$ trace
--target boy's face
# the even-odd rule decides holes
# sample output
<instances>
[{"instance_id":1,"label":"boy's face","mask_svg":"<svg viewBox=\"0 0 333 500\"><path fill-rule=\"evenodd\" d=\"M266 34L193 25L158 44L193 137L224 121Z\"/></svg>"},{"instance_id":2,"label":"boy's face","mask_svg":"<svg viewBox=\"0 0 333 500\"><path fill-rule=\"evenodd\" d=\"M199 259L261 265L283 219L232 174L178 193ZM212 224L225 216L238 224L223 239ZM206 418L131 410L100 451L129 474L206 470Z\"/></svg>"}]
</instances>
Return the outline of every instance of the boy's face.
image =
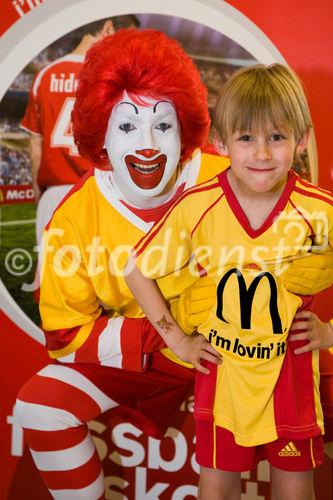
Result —
<instances>
[{"instance_id":1,"label":"boy's face","mask_svg":"<svg viewBox=\"0 0 333 500\"><path fill-rule=\"evenodd\" d=\"M120 101L114 106L111 114L105 139L105 144L113 171L113 177L124 194L129 192L146 198L163 194L179 163L181 147L180 128L176 111L171 102L161 99L155 100L144 97L138 99L146 105L135 104L125 92Z\"/></svg>"},{"instance_id":2,"label":"boy's face","mask_svg":"<svg viewBox=\"0 0 333 500\"><path fill-rule=\"evenodd\" d=\"M267 131L253 132L238 132L234 133L227 139L226 144L217 146L221 153L230 157L231 163L231 177L235 179L247 192L260 193L272 192L283 186L286 181L288 172L292 165L295 152L300 153L306 148L308 140L308 134L305 135L297 145L292 132L279 131L272 127L268 127Z\"/></svg>"}]
</instances>

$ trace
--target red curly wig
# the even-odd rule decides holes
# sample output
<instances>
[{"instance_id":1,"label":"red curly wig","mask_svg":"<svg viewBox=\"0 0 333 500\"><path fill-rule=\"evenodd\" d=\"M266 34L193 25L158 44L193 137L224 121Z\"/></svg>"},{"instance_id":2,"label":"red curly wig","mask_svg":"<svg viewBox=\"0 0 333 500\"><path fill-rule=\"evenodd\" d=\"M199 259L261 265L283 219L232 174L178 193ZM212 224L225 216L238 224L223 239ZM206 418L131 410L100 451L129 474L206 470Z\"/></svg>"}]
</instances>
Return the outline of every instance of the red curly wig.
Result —
<instances>
[{"instance_id":1,"label":"red curly wig","mask_svg":"<svg viewBox=\"0 0 333 500\"><path fill-rule=\"evenodd\" d=\"M104 141L112 108L122 96L125 89L133 100L137 96L145 96L156 99L165 98L171 101L175 107L181 127L182 150L181 155L182 160L188 158L196 147L202 147L207 143L210 121L207 106L207 91L201 80L198 70L191 59L176 41L169 38L163 33L155 30L139 30L131 28L120 30L97 43L88 51L84 65L80 73L76 101L72 115L73 128L75 140L81 154L101 168L109 164L104 145Z\"/></svg>"}]
</instances>

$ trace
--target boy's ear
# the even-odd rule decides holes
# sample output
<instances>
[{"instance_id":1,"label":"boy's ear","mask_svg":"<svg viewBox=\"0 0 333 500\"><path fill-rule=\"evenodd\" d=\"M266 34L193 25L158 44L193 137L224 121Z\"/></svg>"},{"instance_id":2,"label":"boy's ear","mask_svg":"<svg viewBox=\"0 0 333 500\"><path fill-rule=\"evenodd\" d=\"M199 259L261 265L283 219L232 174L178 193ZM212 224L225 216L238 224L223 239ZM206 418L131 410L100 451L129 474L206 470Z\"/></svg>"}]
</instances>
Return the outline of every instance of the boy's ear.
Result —
<instances>
[{"instance_id":1,"label":"boy's ear","mask_svg":"<svg viewBox=\"0 0 333 500\"><path fill-rule=\"evenodd\" d=\"M298 154L301 154L307 148L310 136L310 130L308 130L303 136L298 143L296 147L296 150Z\"/></svg>"},{"instance_id":2,"label":"boy's ear","mask_svg":"<svg viewBox=\"0 0 333 500\"><path fill-rule=\"evenodd\" d=\"M222 156L228 156L228 150L226 145L222 142L220 138L219 139L216 133L214 136L214 145L218 153Z\"/></svg>"}]
</instances>

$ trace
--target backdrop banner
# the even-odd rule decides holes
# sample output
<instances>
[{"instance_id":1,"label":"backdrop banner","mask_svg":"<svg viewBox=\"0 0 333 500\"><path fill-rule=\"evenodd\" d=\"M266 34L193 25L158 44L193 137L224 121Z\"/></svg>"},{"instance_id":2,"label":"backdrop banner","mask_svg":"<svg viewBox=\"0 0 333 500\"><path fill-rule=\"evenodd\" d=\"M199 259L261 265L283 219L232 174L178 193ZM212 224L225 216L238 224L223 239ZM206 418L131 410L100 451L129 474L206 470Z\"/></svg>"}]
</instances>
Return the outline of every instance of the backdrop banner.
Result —
<instances>
[{"instance_id":1,"label":"backdrop banner","mask_svg":"<svg viewBox=\"0 0 333 500\"><path fill-rule=\"evenodd\" d=\"M306 89L315 130L306 155L294 167L299 174L332 191L333 179L333 149L330 143L331 116L330 107L333 84L333 39L331 35L333 19L333 3L329 0L293 2L285 0L275 3L259 0L252 2L241 0L169 0L165 2L148 0L2 0L0 22L0 56L1 66L0 97L0 320L0 350L2 357L0 368L0 430L1 436L0 459L0 500L45 500L51 498L33 463L17 418L15 400L20 387L35 373L49 362L39 324L38 310L34 295L34 277L38 250L35 241L35 206L32 185L28 133L20 127L33 77L42 66L66 53L80 27L95 20L122 14L137 14L142 28L157 28L179 40L198 66L209 93L208 106L212 109L219 88L236 68L258 62L268 63L281 62L290 65L299 75ZM196 498L199 467L194 456L193 395L181 406L163 440L149 438L115 412L88 423L104 468L106 498L114 500L182 500ZM242 500L269 500L269 464L262 461L257 469L242 475ZM315 481L317 500L332 498L332 471L333 443L327 443L325 462L316 473ZM318 295L315 312L325 321L333 316L333 288Z\"/></svg>"}]
</instances>

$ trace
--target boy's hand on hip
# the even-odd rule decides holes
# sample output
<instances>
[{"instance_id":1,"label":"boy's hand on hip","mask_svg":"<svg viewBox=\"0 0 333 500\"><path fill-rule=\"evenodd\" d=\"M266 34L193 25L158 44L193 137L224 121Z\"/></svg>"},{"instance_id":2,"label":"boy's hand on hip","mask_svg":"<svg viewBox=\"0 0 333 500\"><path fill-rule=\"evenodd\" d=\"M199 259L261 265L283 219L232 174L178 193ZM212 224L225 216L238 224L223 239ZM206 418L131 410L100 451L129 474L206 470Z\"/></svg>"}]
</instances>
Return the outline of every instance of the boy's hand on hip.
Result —
<instances>
[{"instance_id":1,"label":"boy's hand on hip","mask_svg":"<svg viewBox=\"0 0 333 500\"><path fill-rule=\"evenodd\" d=\"M201 364L200 360L205 360L219 365L222 361L222 357L211 345L203 335L199 334L195 334L191 336L185 335L179 342L176 349L173 349L177 356L184 361L190 363L200 372L204 374L209 374L209 370Z\"/></svg>"},{"instance_id":2,"label":"boy's hand on hip","mask_svg":"<svg viewBox=\"0 0 333 500\"><path fill-rule=\"evenodd\" d=\"M315 314L310 311L303 311L296 314L290 330L290 341L308 340L308 343L302 347L298 348L294 350L295 354L300 354L317 349L325 349L333 346L333 325L328 322L322 322ZM303 330L299 333L294 333L300 330Z\"/></svg>"}]
</instances>

